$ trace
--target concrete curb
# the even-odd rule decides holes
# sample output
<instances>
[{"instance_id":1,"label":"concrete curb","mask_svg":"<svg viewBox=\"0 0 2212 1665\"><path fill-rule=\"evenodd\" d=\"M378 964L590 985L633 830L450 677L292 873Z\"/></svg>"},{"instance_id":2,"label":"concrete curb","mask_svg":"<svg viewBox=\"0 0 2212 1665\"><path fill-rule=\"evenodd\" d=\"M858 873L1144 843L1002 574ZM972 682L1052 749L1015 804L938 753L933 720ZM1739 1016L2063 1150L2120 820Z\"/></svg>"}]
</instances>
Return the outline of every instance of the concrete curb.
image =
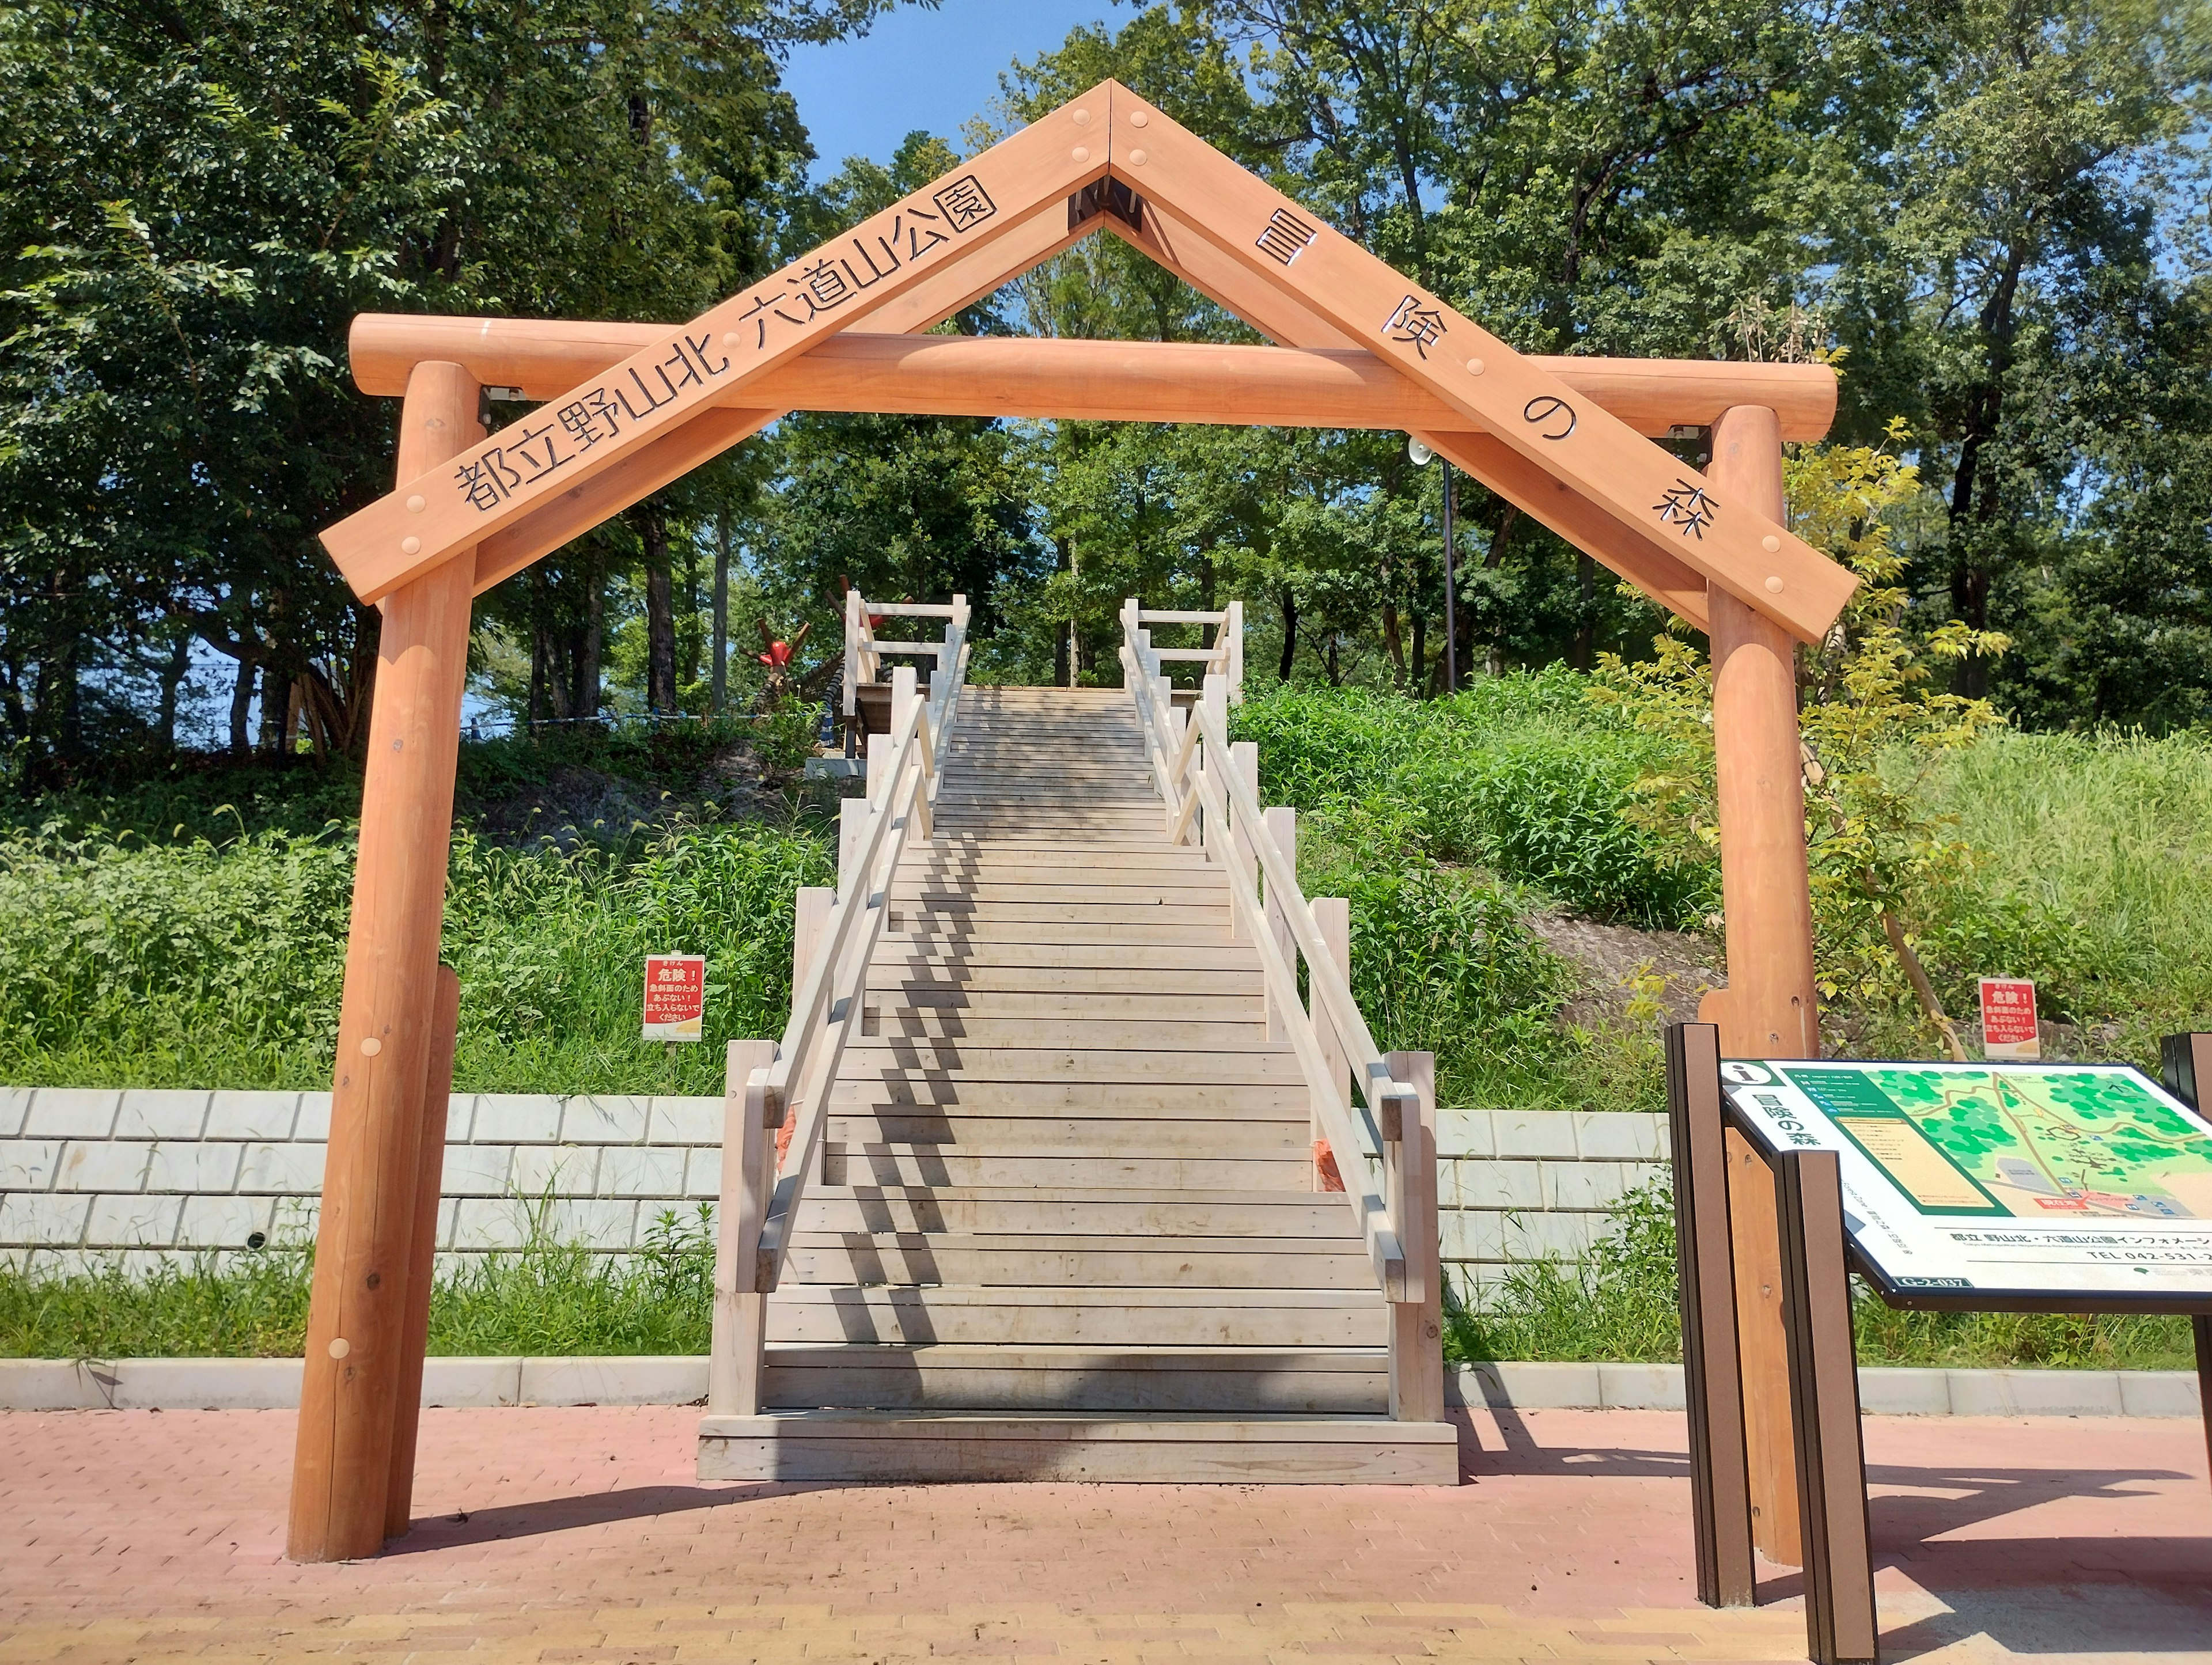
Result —
<instances>
[{"instance_id":1,"label":"concrete curb","mask_svg":"<svg viewBox=\"0 0 2212 1665\"><path fill-rule=\"evenodd\" d=\"M2200 1384L2191 1371L1952 1370L1869 1367L1859 1371L1863 1407L1868 1413L1905 1415L2197 1417ZM302 1370L298 1359L149 1358L109 1361L0 1359L0 1412L95 1409L285 1409L296 1407ZM432 1358L425 1362L424 1404L439 1407L682 1405L704 1399L708 1364L703 1356ZM1498 1409L1684 1409L1682 1367L1674 1364L1502 1363L1447 1370L1447 1401Z\"/></svg>"}]
</instances>

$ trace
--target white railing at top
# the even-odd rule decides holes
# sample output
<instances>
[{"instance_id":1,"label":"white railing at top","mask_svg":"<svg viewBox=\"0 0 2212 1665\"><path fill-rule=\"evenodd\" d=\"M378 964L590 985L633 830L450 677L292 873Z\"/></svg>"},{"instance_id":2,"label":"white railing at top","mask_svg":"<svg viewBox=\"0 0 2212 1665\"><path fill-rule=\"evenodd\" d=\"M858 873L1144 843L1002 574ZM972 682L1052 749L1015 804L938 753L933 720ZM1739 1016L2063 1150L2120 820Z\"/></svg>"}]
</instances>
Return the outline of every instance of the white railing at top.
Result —
<instances>
[{"instance_id":1,"label":"white railing at top","mask_svg":"<svg viewBox=\"0 0 2212 1665\"><path fill-rule=\"evenodd\" d=\"M893 671L890 732L869 737L866 797L842 805L839 884L835 893L801 890L794 940L794 990L789 1020L779 1042L732 1042L726 1098L722 1202L718 1224L715 1322L709 1400L719 1413L748 1413L758 1408L763 1297L776 1287L809 1177L819 1164L832 1084L845 1048L861 1026L868 962L884 929L892 876L910 841L928 842L947 744L957 720L969 658L966 603L957 598L937 613L950 619L925 697L910 666ZM779 1164L776 1133L789 1120L791 1133Z\"/></svg>"},{"instance_id":2,"label":"white railing at top","mask_svg":"<svg viewBox=\"0 0 2212 1665\"><path fill-rule=\"evenodd\" d=\"M949 604L866 601L858 589L850 589L845 596L845 653L842 705L843 714L850 719L858 710L858 686L879 681L885 656L927 656L941 670L949 667L952 629L948 628L945 642L876 640L874 627L876 620L892 617L942 618L958 629L963 643L970 611L965 595L955 594Z\"/></svg>"},{"instance_id":3,"label":"white railing at top","mask_svg":"<svg viewBox=\"0 0 2212 1665\"><path fill-rule=\"evenodd\" d=\"M1201 678L1218 674L1225 678L1231 702L1243 702L1243 602L1232 599L1224 609L1214 611L1143 610L1133 598L1123 605L1124 635L1144 642L1153 662L1196 663L1202 666ZM1166 648L1150 646L1150 625L1213 626L1215 641L1209 646L1194 648Z\"/></svg>"},{"instance_id":4,"label":"white railing at top","mask_svg":"<svg viewBox=\"0 0 2212 1665\"><path fill-rule=\"evenodd\" d=\"M1143 621L1183 617L1144 612L1133 598L1122 607L1124 679L1138 709L1151 766L1164 801L1169 836L1177 842L1194 836L1227 868L1239 937L1251 941L1263 965L1271 1018L1279 1022L1308 1082L1316 1127L1334 1156L1385 1295L1395 1303L1419 1303L1429 1296L1423 1281L1435 1277L1433 1253L1408 1253L1396 1218L1397 1146L1420 1115L1419 1087L1395 1076L1352 996L1346 975L1297 881L1294 860L1279 846L1258 800L1255 770L1234 757L1227 731L1228 671L1208 671L1200 700L1187 713L1174 707L1163 651L1152 647ZM1313 1004L1310 1012L1300 998L1297 962L1303 956ZM1375 1190L1366 1158L1380 1164L1389 1200ZM1352 1104L1344 1089L1346 1063L1360 1103Z\"/></svg>"}]
</instances>

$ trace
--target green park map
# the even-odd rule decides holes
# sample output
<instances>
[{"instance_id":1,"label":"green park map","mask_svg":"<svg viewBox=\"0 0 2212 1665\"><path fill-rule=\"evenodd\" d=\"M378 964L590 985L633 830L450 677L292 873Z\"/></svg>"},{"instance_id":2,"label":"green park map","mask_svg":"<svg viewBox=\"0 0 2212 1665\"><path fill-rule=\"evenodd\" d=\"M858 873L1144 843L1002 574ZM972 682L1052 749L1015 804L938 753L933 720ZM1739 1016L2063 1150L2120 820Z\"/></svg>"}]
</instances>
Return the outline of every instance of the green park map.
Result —
<instances>
[{"instance_id":1,"label":"green park map","mask_svg":"<svg viewBox=\"0 0 2212 1665\"><path fill-rule=\"evenodd\" d=\"M1777 1063L1768 1066L1805 1095L1923 1214L1945 1217L2014 1217L2049 1222L2212 1220L2212 1137L2130 1070L2063 1067L1938 1068L1900 1063L1822 1068Z\"/></svg>"}]
</instances>

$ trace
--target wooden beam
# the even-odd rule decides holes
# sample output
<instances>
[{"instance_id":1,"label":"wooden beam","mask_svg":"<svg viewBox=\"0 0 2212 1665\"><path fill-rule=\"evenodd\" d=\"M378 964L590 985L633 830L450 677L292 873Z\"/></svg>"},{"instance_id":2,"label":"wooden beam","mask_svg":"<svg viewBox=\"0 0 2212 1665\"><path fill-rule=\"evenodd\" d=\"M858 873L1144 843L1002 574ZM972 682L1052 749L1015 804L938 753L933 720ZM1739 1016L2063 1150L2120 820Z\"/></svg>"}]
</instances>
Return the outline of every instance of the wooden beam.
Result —
<instances>
[{"instance_id":1,"label":"wooden beam","mask_svg":"<svg viewBox=\"0 0 2212 1665\"><path fill-rule=\"evenodd\" d=\"M429 1052L419 1112L420 1128L416 1190L414 1238L406 1279L401 1369L393 1409L394 1425L386 1509L386 1538L403 1536L411 1529L411 1499L417 1449L423 1373L442 1198L442 1171L447 1140L459 1002L459 976L451 967L441 964L436 969L437 988Z\"/></svg>"},{"instance_id":2,"label":"wooden beam","mask_svg":"<svg viewBox=\"0 0 2212 1665\"><path fill-rule=\"evenodd\" d=\"M472 557L466 550L395 592L385 605L369 737L297 1433L287 1555L298 1561L352 1559L374 1553L385 1540L396 1417L408 1340L406 1292L415 1247L422 1099L436 1017L438 963L470 623ZM398 463L403 479L465 451L478 438L479 384L459 365L428 362L416 368L402 415Z\"/></svg>"},{"instance_id":3,"label":"wooden beam","mask_svg":"<svg viewBox=\"0 0 2212 1665\"><path fill-rule=\"evenodd\" d=\"M464 548L473 548L685 425L706 409L727 404L755 379L912 289L930 273L1014 233L1039 216L1056 216L1066 230L1068 197L1104 175L1112 88L1110 83L1037 121L763 282L720 303L599 377L574 386L550 413L534 413L326 530L323 542L358 595L378 599Z\"/></svg>"},{"instance_id":4,"label":"wooden beam","mask_svg":"<svg viewBox=\"0 0 2212 1665\"><path fill-rule=\"evenodd\" d=\"M1236 345L844 332L763 377L749 390L760 406L793 410L1437 430L1462 428L1464 416L1362 348L1306 350ZM414 362L430 356L463 363L488 382L542 400L617 362L635 343L658 333L659 325L362 314L353 326L353 369L363 391L380 394ZM1559 357L1534 361L1647 436L1663 437L1677 427L1709 427L1729 405L1759 404L1778 410L1784 441L1815 441L1827 429L1837 401L1834 374L1824 367Z\"/></svg>"},{"instance_id":5,"label":"wooden beam","mask_svg":"<svg viewBox=\"0 0 2212 1665\"><path fill-rule=\"evenodd\" d=\"M791 406L769 406L709 410L653 440L630 458L559 496L478 546L474 588L478 594L763 429ZM996 244L941 268L868 318L869 322L888 329L927 330L1004 283L992 276L1002 257L1034 264L1065 249L1095 229L1096 220L1067 228L1048 215L1036 216ZM618 361L599 358L607 331L656 331L653 325L552 325L555 367L542 374L564 387L598 374ZM526 368L512 334L501 330L486 355L511 371ZM512 325L515 320L477 320Z\"/></svg>"},{"instance_id":6,"label":"wooden beam","mask_svg":"<svg viewBox=\"0 0 2212 1665\"><path fill-rule=\"evenodd\" d=\"M1856 576L1749 505L1723 498L1707 480L1469 320L1119 85L1112 88L1111 175L1153 204L1159 204L1244 269L1384 358L1528 459L1642 538L1804 641L1821 639L1856 586Z\"/></svg>"}]
</instances>

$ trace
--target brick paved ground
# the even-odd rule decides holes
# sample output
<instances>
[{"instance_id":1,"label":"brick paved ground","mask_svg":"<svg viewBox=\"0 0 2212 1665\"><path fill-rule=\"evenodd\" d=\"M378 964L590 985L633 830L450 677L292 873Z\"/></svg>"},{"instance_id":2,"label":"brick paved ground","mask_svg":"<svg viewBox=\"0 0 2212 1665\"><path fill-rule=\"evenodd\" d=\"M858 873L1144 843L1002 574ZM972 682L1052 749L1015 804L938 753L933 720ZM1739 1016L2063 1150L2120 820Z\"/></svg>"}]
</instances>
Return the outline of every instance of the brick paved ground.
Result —
<instances>
[{"instance_id":1,"label":"brick paved ground","mask_svg":"<svg viewBox=\"0 0 2212 1665\"><path fill-rule=\"evenodd\" d=\"M1462 1448L1470 1483L1454 1490L1009 1486L869 1488L698 1486L690 1478L694 1410L615 1409L441 1411L426 1415L416 1532L374 1563L295 1568L279 1558L293 1421L288 1413L91 1413L0 1415L0 1661L356 1656L382 1662L464 1652L483 1661L921 1660L954 1655L1112 1662L1547 1658L1791 1660L1803 1654L1794 1574L1771 1586L1777 1603L1749 1613L1710 1613L1691 1597L1682 1419L1659 1413L1477 1414ZM2212 1508L2201 1431L2187 1421L1875 1419L1867 1425L1887 1656L1969 1660L2142 1655L2212 1660Z\"/></svg>"}]
</instances>

